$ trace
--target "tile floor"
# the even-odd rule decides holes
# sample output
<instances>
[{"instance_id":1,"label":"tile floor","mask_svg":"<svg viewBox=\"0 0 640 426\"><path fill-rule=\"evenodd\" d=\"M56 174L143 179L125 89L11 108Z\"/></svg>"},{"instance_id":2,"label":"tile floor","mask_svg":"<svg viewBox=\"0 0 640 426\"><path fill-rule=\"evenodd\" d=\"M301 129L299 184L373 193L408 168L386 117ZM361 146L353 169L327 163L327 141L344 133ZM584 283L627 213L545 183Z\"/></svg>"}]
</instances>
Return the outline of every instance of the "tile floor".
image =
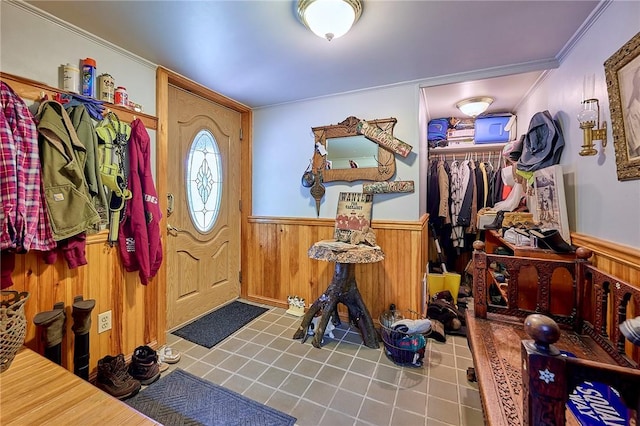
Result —
<instances>
[{"instance_id":1,"label":"tile floor","mask_svg":"<svg viewBox=\"0 0 640 426\"><path fill-rule=\"evenodd\" d=\"M171 366L171 369L180 368L296 417L298 425L325 425L329 426L356 425L432 426L439 425L483 425L480 400L477 385L466 380L466 369L473 364L465 337L448 336L446 343L439 343L429 338L423 367L399 367L386 357L382 343L380 349L372 349L362 345L358 331L343 324L334 330L334 338L325 337L322 349L313 348L310 338L304 344L292 338L302 319L285 313L285 309L266 306L268 311L210 350L171 334L167 334L167 344L183 353L180 362Z\"/></svg>"}]
</instances>

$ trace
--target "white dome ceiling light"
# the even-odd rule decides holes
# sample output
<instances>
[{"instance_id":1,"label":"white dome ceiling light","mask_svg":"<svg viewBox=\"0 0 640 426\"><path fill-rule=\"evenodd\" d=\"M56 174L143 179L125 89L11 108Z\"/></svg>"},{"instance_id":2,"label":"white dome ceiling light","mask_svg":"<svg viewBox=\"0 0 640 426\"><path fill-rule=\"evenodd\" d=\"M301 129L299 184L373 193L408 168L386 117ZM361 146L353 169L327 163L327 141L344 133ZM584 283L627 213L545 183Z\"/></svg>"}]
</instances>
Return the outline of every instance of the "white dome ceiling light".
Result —
<instances>
[{"instance_id":1,"label":"white dome ceiling light","mask_svg":"<svg viewBox=\"0 0 640 426\"><path fill-rule=\"evenodd\" d=\"M472 97L474 98L469 98L456 103L456 107L464 114L475 118L477 116L481 114L486 111L489 106L493 103L494 99L490 97Z\"/></svg>"},{"instance_id":2,"label":"white dome ceiling light","mask_svg":"<svg viewBox=\"0 0 640 426\"><path fill-rule=\"evenodd\" d=\"M362 12L362 4L360 0L298 0L297 10L300 21L315 34L330 41L335 38L339 38L348 32L353 25L359 18Z\"/></svg>"}]
</instances>

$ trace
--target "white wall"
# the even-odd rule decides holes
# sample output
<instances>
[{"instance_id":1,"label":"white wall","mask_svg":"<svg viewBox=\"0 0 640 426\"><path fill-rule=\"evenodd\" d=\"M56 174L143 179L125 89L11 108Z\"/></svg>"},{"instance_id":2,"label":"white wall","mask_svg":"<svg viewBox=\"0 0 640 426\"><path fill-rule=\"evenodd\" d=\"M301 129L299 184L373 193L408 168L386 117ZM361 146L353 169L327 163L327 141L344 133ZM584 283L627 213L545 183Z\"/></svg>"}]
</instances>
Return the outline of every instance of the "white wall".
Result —
<instances>
[{"instance_id":1,"label":"white wall","mask_svg":"<svg viewBox=\"0 0 640 426\"><path fill-rule=\"evenodd\" d=\"M634 247L640 247L640 180L622 182L617 180L615 155L607 90L603 63L640 30L640 1L613 1L602 13L594 23L584 34L562 61L559 68L550 71L540 86L536 88L517 112L519 122L525 126L520 128L524 133L531 118L536 112L547 110L559 121L565 138L565 146L561 161L565 175L565 185L571 230L603 239ZM600 101L601 120L607 121L608 145L602 152L600 142L596 141L597 156L582 157L578 154L583 141L582 131L576 118L581 106L584 75L595 74L595 95Z\"/></svg>"},{"instance_id":2,"label":"white wall","mask_svg":"<svg viewBox=\"0 0 640 426\"><path fill-rule=\"evenodd\" d=\"M97 74L108 73L114 77L116 86L123 86L127 88L130 99L142 105L146 113L155 115L155 73L156 65L123 50L26 4L2 1L0 5L1 18L0 33L0 64L2 71L36 80L53 87L61 87L59 79L59 66L68 63L80 66L82 58L91 57L97 61Z\"/></svg>"},{"instance_id":3,"label":"white wall","mask_svg":"<svg viewBox=\"0 0 640 426\"><path fill-rule=\"evenodd\" d=\"M374 196L373 220L416 220L420 217L419 195L424 189L419 180L418 153L419 149L418 124L418 87L415 83L369 90L254 110L253 137L253 214L257 216L290 217L316 217L315 200L310 196L309 189L301 186L301 178L314 152L314 138L310 128L340 123L349 116L369 120L393 117L397 119L393 136L413 146L413 152L406 158L396 155L396 175L390 180L414 180L416 192L399 194L378 194ZM321 204L320 217L335 218L339 192L345 191L362 192L362 181L351 182L325 182L326 192Z\"/></svg>"},{"instance_id":4,"label":"white wall","mask_svg":"<svg viewBox=\"0 0 640 426\"><path fill-rule=\"evenodd\" d=\"M90 57L97 61L97 74L108 73L114 77L116 85L126 87L131 100L142 105L146 114L155 115L156 107L156 65L66 23L24 3L0 1L0 70L12 74L41 82L52 87L62 87L60 79L60 66L69 63L79 66L82 59ZM154 175L155 175L155 131L148 129L151 141L151 152Z\"/></svg>"},{"instance_id":5,"label":"white wall","mask_svg":"<svg viewBox=\"0 0 640 426\"><path fill-rule=\"evenodd\" d=\"M640 29L640 1L613 1L563 60L559 69L550 71L547 77L518 110L518 119L524 130L534 112L547 109L560 121L566 140L562 161L565 171L571 230L634 247L640 247L640 180L619 182L617 178L603 62ZM253 214L260 216L291 217L316 217L315 204L307 189L301 186L300 179L313 153L312 127L338 123L350 115L366 119L395 117L398 121L394 131L395 136L413 146L413 153L406 160L396 155L397 171L394 180L415 180L415 193L376 195L373 216L377 220L417 220L425 210L425 194L426 152L419 140L419 85L407 84L364 91L256 110L254 116ZM40 81L59 88L59 66L67 62L76 63L87 55L96 59L99 73L108 72L114 76L117 84L126 86L131 99L143 105L146 113L155 114L155 65L22 3L1 1L0 6L0 67L2 71ZM609 143L604 156L581 157L577 154L582 141L582 135L575 118L580 106L583 76L588 73L596 74L596 95L600 100L602 119L609 123ZM362 182L350 183L332 182L325 184L327 191L321 205L320 217L332 218L335 214L338 193L342 191L361 191ZM150 131L152 145L155 150L155 132Z\"/></svg>"}]
</instances>

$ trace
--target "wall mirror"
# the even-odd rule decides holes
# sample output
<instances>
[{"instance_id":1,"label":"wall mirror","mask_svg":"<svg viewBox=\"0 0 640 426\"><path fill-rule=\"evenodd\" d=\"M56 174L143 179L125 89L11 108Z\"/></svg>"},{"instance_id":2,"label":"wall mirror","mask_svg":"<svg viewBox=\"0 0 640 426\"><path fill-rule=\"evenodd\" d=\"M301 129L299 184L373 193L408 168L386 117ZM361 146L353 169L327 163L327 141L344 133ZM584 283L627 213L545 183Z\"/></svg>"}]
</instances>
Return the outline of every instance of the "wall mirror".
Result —
<instances>
[{"instance_id":1,"label":"wall mirror","mask_svg":"<svg viewBox=\"0 0 640 426\"><path fill-rule=\"evenodd\" d=\"M339 124L312 128L314 135L316 147L320 144L326 152L325 156L321 153L322 149L314 149L313 167L316 172L321 171L324 182L365 180L374 181L386 181L394 175L396 166L394 153L362 135L358 134L356 128L361 119L351 116ZM371 125L376 126L392 135L394 127L397 121L395 118L366 121Z\"/></svg>"}]
</instances>

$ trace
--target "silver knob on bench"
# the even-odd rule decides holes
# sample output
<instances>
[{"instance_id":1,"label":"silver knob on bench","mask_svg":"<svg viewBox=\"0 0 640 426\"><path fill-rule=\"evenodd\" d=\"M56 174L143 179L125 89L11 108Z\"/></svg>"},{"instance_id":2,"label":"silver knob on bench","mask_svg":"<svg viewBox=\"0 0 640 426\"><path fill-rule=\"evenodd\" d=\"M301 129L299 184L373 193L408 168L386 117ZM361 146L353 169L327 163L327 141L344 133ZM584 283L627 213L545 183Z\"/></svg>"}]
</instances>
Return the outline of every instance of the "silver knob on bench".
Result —
<instances>
[{"instance_id":1,"label":"silver knob on bench","mask_svg":"<svg viewBox=\"0 0 640 426\"><path fill-rule=\"evenodd\" d=\"M544 315L538 314L531 314L524 320L524 327L525 331L534 341L535 349L543 353L550 355L559 355L559 350L552 344L559 340L560 334L560 328L554 320Z\"/></svg>"}]
</instances>

